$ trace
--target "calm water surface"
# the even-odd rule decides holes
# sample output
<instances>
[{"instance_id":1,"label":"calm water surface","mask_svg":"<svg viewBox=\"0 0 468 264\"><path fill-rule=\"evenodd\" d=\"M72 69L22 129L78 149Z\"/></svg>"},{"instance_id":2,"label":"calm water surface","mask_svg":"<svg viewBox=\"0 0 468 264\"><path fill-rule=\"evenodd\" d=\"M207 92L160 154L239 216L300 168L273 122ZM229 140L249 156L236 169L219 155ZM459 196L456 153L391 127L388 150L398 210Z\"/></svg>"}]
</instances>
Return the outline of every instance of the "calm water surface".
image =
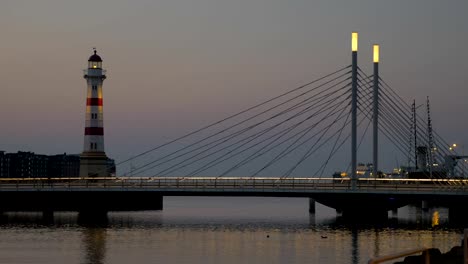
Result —
<instances>
[{"instance_id":1,"label":"calm water surface","mask_svg":"<svg viewBox=\"0 0 468 264\"><path fill-rule=\"evenodd\" d=\"M428 212L422 212L413 207L406 207L398 210L398 218L391 219L387 222L371 225L362 225L346 223L336 217L334 210L318 205L316 216L308 215L308 200L300 198L220 198L198 197L165 197L164 210L132 213L110 213L107 219L98 224L82 222L75 213L57 213L53 219L44 218L38 213L5 213L0 218L0 263L195 263L220 263L224 264L255 263L366 263L371 257L419 247L438 247L444 252L461 242L463 228L449 225L446 209L436 207ZM439 215L439 225L433 227L433 214L436 210Z\"/></svg>"}]
</instances>

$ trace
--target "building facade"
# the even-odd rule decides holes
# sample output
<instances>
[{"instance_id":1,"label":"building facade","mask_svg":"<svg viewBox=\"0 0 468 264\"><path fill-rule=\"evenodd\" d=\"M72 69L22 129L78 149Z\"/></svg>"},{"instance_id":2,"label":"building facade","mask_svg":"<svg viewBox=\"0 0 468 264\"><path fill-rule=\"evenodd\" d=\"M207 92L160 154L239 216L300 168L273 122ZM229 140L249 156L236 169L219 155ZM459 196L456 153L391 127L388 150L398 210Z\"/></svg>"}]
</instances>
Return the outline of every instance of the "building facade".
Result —
<instances>
[{"instance_id":1,"label":"building facade","mask_svg":"<svg viewBox=\"0 0 468 264\"><path fill-rule=\"evenodd\" d=\"M5 153L4 151L0 151L0 178L4 178L9 177L9 156L5 155Z\"/></svg>"},{"instance_id":2,"label":"building facade","mask_svg":"<svg viewBox=\"0 0 468 264\"><path fill-rule=\"evenodd\" d=\"M48 164L48 157L45 155L36 154L32 152L27 152L19 151L16 153L9 153L5 154L8 158L9 165L8 178L43 178L48 176L47 166Z\"/></svg>"},{"instance_id":3,"label":"building facade","mask_svg":"<svg viewBox=\"0 0 468 264\"><path fill-rule=\"evenodd\" d=\"M80 159L79 155L69 155L65 154L60 154L56 155L48 156L48 176L52 178L55 177L79 177L80 173Z\"/></svg>"},{"instance_id":4,"label":"building facade","mask_svg":"<svg viewBox=\"0 0 468 264\"><path fill-rule=\"evenodd\" d=\"M0 178L45 178L68 177L79 177L80 161L79 155L72 155L62 154L49 156L40 154L36 154L32 152L26 152L20 151L16 153L5 153L4 151L0 151Z\"/></svg>"}]
</instances>

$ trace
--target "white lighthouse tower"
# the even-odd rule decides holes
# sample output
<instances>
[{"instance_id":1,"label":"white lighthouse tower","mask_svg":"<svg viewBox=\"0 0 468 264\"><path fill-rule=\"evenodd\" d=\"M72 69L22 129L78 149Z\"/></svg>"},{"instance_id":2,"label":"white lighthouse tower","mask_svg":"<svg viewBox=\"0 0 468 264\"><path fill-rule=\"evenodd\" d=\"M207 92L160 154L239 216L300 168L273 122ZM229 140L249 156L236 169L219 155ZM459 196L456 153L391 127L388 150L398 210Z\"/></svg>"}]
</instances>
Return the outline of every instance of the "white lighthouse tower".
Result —
<instances>
[{"instance_id":1,"label":"white lighthouse tower","mask_svg":"<svg viewBox=\"0 0 468 264\"><path fill-rule=\"evenodd\" d=\"M93 54L88 61L88 68L84 70L84 77L87 82L87 95L85 121L84 144L83 152L80 157L80 176L84 177L95 176L110 176L110 168L108 168L108 159L104 150L104 136L103 113L103 95L102 88L103 82L106 78L106 71L102 67L102 60L95 49Z\"/></svg>"}]
</instances>

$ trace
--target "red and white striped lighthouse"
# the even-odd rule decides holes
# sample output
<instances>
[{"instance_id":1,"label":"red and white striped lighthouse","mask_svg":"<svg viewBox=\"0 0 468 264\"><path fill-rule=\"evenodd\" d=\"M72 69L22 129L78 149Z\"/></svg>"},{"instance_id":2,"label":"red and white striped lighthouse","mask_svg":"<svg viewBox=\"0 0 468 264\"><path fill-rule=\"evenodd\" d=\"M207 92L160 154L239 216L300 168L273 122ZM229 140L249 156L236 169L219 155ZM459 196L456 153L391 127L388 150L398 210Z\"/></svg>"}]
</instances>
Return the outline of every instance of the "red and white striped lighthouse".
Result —
<instances>
[{"instance_id":1,"label":"red and white striped lighthouse","mask_svg":"<svg viewBox=\"0 0 468 264\"><path fill-rule=\"evenodd\" d=\"M93 54L88 61L88 68L84 70L84 77L87 82L87 95L85 120L84 143L83 153L81 154L80 169L80 176L86 177L91 176L109 176L108 159L104 150L104 136L103 113L103 95L102 88L103 82L106 78L106 71L102 67L102 60L95 49Z\"/></svg>"}]
</instances>

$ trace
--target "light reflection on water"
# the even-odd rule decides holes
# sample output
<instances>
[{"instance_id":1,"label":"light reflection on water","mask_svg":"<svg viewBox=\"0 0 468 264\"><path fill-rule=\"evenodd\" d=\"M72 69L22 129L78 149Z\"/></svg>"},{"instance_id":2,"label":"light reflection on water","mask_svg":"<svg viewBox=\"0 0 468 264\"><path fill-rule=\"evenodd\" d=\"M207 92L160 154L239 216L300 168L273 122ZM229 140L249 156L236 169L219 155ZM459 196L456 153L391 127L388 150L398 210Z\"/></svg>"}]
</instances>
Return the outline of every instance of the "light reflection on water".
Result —
<instances>
[{"instance_id":1,"label":"light reflection on water","mask_svg":"<svg viewBox=\"0 0 468 264\"><path fill-rule=\"evenodd\" d=\"M440 248L444 253L460 242L463 226L452 226L448 221L447 210L442 208L432 209L426 212L414 207L406 207L399 210L397 218L390 218L386 222L374 224L349 223L338 217L332 209L317 205L317 215L308 215L308 200L297 198L234 198L166 197L164 211L110 213L108 218L90 222L79 218L76 213L59 213L53 218L43 218L41 213L7 213L0 217L0 263L133 263L269 263L365 263L371 257L423 246ZM434 211L438 212L439 225L432 227Z\"/></svg>"}]
</instances>

